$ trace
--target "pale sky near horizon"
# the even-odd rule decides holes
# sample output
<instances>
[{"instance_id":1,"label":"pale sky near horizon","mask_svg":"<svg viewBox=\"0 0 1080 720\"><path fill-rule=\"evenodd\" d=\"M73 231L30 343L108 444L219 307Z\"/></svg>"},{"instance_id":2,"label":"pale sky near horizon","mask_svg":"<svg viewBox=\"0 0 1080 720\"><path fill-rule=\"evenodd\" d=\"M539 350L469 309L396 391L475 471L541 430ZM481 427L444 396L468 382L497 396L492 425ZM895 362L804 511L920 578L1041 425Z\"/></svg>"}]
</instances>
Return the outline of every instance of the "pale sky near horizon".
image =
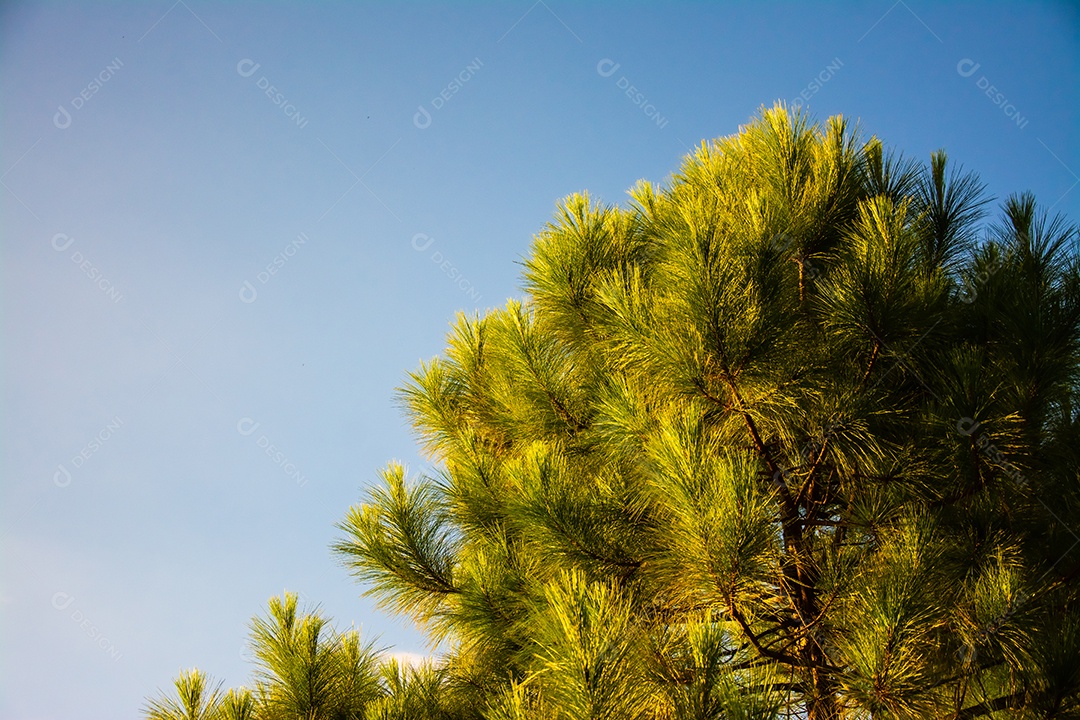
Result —
<instances>
[{"instance_id":1,"label":"pale sky near horizon","mask_svg":"<svg viewBox=\"0 0 1080 720\"><path fill-rule=\"evenodd\" d=\"M663 182L701 140L729 135L774 101L802 104L819 120L842 112L891 147L924 161L938 148L986 181L995 208L1010 192L1033 191L1041 206L1080 222L1080 14L1070 3L950 4L911 0L811 5L766 3L606 4L543 0L480 4L151 1L138 3L9 2L0 11L0 191L2 215L2 495L0 499L0 719L73 720L137 717L146 696L168 686L179 669L196 665L233 687L250 681L251 667L244 656L248 621L283 589L300 592L342 628L352 624L397 652L427 653L423 637L407 623L378 611L328 551L337 523L392 458L424 468L393 391L420 361L438 354L456 311L479 312L521 296L520 261L562 197L581 190L614 204L641 178Z\"/></svg>"}]
</instances>

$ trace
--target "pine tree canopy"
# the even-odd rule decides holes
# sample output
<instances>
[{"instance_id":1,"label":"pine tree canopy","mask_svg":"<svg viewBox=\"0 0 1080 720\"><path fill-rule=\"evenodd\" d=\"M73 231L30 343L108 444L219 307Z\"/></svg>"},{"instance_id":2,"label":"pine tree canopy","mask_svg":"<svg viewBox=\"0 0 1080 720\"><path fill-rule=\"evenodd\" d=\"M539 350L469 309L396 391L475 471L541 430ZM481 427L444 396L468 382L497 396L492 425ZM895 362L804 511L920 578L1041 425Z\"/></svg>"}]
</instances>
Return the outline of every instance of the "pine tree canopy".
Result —
<instances>
[{"instance_id":1,"label":"pine tree canopy","mask_svg":"<svg viewBox=\"0 0 1080 720\"><path fill-rule=\"evenodd\" d=\"M734 136L701 145L664 187L639 182L625 207L601 205L580 194L564 200L524 261L525 297L480 316L458 316L444 354L411 373L400 397L436 473L413 477L397 463L341 522L334 552L382 607L412 618L442 651L417 669L382 661L354 635L338 635L316 615L298 616L294 596L272 601L268 618L253 623L253 654L259 666L253 691L224 696L196 672L177 679L178 701L165 697L149 705L149 718L482 718L493 720L1080 718L1080 409L1080 271L1077 228L1038 209L1031 194L1012 195L989 220L983 183L934 152L927 166L905 158L836 116L822 124L779 106L764 111Z\"/></svg>"}]
</instances>

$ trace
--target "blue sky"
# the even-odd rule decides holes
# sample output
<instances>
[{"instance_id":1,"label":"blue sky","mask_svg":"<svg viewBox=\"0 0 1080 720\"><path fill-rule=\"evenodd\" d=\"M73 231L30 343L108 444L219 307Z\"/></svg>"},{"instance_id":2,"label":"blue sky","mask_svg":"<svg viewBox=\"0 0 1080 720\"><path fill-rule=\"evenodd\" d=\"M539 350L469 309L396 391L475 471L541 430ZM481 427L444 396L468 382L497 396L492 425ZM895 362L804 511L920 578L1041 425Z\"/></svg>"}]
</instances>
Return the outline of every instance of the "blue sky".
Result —
<instances>
[{"instance_id":1,"label":"blue sky","mask_svg":"<svg viewBox=\"0 0 1080 720\"><path fill-rule=\"evenodd\" d=\"M137 3L8 3L0 13L0 206L2 214L2 499L0 503L0 717L20 720L135 717L145 697L194 664L235 686L251 676L243 651L249 618L284 589L297 591L337 621L402 652L426 653L423 637L409 625L377 611L328 551L338 522L390 459L425 467L393 393L408 371L439 352L454 313L483 311L520 295L519 264L560 198L580 190L613 204L640 178L663 182L700 140L732 134L764 105L801 102L818 120L841 112L904 153L924 160L938 147L982 178L999 201L1011 192L1033 190L1042 205L1079 220L1080 15L1066 4L800 3L579 4L556 0L474 4L368 3L224 3L166 0Z\"/></svg>"}]
</instances>

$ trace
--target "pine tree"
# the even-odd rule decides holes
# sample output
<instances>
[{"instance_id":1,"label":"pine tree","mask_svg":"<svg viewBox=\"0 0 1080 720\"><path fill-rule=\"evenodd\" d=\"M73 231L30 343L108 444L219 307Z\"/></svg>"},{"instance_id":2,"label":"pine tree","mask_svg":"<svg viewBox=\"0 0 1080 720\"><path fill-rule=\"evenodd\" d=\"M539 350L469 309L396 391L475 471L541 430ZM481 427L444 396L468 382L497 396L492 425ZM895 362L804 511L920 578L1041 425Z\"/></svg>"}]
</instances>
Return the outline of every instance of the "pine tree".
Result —
<instances>
[{"instance_id":1,"label":"pine tree","mask_svg":"<svg viewBox=\"0 0 1080 720\"><path fill-rule=\"evenodd\" d=\"M627 719L1060 718L1080 716L1080 419L1074 398L1080 378L1080 273L1076 227L1038 211L1030 194L1007 198L995 223L982 222L988 200L976 176L950 167L941 151L925 166L888 151L837 116L822 125L776 106L727 139L700 146L664 188L640 182L626 208L601 205L580 194L564 201L525 261L526 298L480 316L457 318L445 354L411 373L401 399L437 472L410 478L405 468L391 463L367 498L345 515L334 551L384 608L412 617L446 653L439 664L409 674L387 666L354 717Z\"/></svg>"},{"instance_id":2,"label":"pine tree","mask_svg":"<svg viewBox=\"0 0 1080 720\"><path fill-rule=\"evenodd\" d=\"M254 689L233 689L223 694L207 675L197 670L182 672L175 682L178 700L164 695L148 703L144 713L148 720L356 720L385 695L379 680L381 662L372 646L362 645L357 631L336 632L317 610L302 612L295 592L270 600L266 617L257 617L251 622L250 651L256 666Z\"/></svg>"},{"instance_id":3,"label":"pine tree","mask_svg":"<svg viewBox=\"0 0 1080 720\"><path fill-rule=\"evenodd\" d=\"M878 139L863 142L842 118L819 126L777 107L730 138L700 148L663 190L641 182L628 208L599 206L584 196L570 197L536 240L525 270L528 298L482 316L457 320L445 356L420 367L404 391L408 412L440 474L406 483L404 469L392 466L366 504L349 512L338 550L373 595L452 644L450 676L478 687L502 713L572 718L721 717L976 717L1014 708L1043 718L1077 712L1080 683L1077 600L1077 415L1073 408L1080 334L1075 229L1038 214L1031 196L1009 198L1000 221L979 238L984 188L973 175L947 171L945 153L934 154L927 168L886 153Z\"/></svg>"}]
</instances>

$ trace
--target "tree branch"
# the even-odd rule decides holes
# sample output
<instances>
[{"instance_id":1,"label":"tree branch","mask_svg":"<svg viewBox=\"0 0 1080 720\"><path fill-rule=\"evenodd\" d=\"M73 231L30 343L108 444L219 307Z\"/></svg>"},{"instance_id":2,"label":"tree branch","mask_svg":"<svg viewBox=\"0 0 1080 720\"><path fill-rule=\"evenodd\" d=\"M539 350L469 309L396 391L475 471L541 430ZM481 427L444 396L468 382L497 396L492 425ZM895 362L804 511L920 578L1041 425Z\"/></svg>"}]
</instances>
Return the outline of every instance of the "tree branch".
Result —
<instances>
[{"instance_id":1,"label":"tree branch","mask_svg":"<svg viewBox=\"0 0 1080 720\"><path fill-rule=\"evenodd\" d=\"M960 711L954 716L954 720L968 720L990 714L999 710L1008 709L1018 709L1023 707L1023 701L1026 695L1025 691L1019 691L1009 695L1001 696L992 700L988 700Z\"/></svg>"}]
</instances>

